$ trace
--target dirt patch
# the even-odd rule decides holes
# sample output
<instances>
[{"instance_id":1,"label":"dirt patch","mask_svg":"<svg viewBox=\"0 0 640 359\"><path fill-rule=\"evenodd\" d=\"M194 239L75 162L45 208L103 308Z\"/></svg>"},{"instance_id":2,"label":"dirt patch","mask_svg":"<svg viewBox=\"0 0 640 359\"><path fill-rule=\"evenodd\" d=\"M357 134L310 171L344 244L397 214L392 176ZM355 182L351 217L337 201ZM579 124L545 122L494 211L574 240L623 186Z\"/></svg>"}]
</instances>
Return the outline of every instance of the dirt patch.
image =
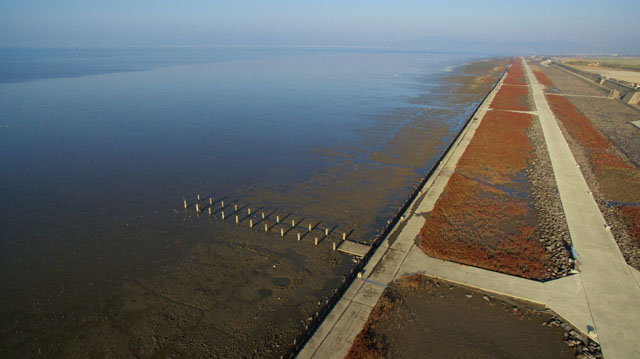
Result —
<instances>
[{"instance_id":1,"label":"dirt patch","mask_svg":"<svg viewBox=\"0 0 640 359\"><path fill-rule=\"evenodd\" d=\"M490 59L477 61L466 65L462 70L462 72L467 74L482 73L491 72L498 73L502 73L510 62L510 58L504 58L502 59Z\"/></svg>"},{"instance_id":2,"label":"dirt patch","mask_svg":"<svg viewBox=\"0 0 640 359\"><path fill-rule=\"evenodd\" d=\"M549 311L506 298L495 297L490 294L420 275L414 275L396 280L384 291L362 330L356 338L347 358L544 358L573 358L580 354L593 354L601 358L599 346L576 333L571 327L559 320Z\"/></svg>"},{"instance_id":3,"label":"dirt patch","mask_svg":"<svg viewBox=\"0 0 640 359\"><path fill-rule=\"evenodd\" d=\"M603 67L579 66L573 66L576 68L583 71L595 73L613 79L631 84L636 83L640 83L640 65L635 71L629 70L623 70L612 68Z\"/></svg>"},{"instance_id":4,"label":"dirt patch","mask_svg":"<svg viewBox=\"0 0 640 359\"><path fill-rule=\"evenodd\" d=\"M87 357L166 357L278 357L286 354L292 343L305 329L306 318L311 317L341 280L341 275L354 264L349 256L331 250L330 243L322 243L316 248L309 239L299 242L292 238L281 239L275 232L269 235L238 228L233 224L214 225L193 219L193 240L193 248L178 259L158 258L159 262L145 272L135 271L118 286L111 298L95 293L95 303L83 303L67 288L58 288L58 296L51 296L52 302L44 302L26 318L31 325L19 322L5 322L2 329L3 357L33 356L74 358ZM177 238L161 245L172 248L178 245ZM55 299L66 300L66 306L52 306ZM86 287L91 288L99 284L94 282ZM35 342L24 338L40 338Z\"/></svg>"},{"instance_id":5,"label":"dirt patch","mask_svg":"<svg viewBox=\"0 0 640 359\"><path fill-rule=\"evenodd\" d=\"M532 130L533 117L526 114L489 111L483 120L458 164L445 189L426 221L421 233L419 246L430 256L533 279L546 279L566 275L570 267L567 246L568 238L563 216L559 217L559 197L551 190L552 197L546 198L540 194L556 187L551 182L539 180L550 173L549 160L544 151L536 151L532 143L544 144L539 127Z\"/></svg>"}]
</instances>

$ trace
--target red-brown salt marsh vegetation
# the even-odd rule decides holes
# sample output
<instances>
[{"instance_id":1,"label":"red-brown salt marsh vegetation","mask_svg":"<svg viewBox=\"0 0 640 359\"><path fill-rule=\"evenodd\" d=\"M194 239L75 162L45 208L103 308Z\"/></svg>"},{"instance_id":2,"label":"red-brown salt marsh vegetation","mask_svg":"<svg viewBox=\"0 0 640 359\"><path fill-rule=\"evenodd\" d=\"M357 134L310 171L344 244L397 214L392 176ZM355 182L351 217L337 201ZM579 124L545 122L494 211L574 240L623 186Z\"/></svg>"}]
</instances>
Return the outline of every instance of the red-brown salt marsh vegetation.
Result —
<instances>
[{"instance_id":1,"label":"red-brown salt marsh vegetation","mask_svg":"<svg viewBox=\"0 0 640 359\"><path fill-rule=\"evenodd\" d=\"M521 86L503 85L492 102L490 106L493 109L520 111L529 111L533 110L533 102L531 99L529 88L525 86Z\"/></svg>"},{"instance_id":2,"label":"red-brown salt marsh vegetation","mask_svg":"<svg viewBox=\"0 0 640 359\"><path fill-rule=\"evenodd\" d=\"M504 81L504 84L509 85L528 85L528 81L525 74L524 70L522 66L522 60L517 56L512 63L508 73Z\"/></svg>"},{"instance_id":3,"label":"red-brown salt marsh vegetation","mask_svg":"<svg viewBox=\"0 0 640 359\"><path fill-rule=\"evenodd\" d=\"M612 143L595 128L589 119L573 105L570 100L563 96L547 94L547 98L554 113L569 134L584 150L588 164L596 179L598 187L607 200L620 210L620 215L624 220L628 233L636 242L640 242L640 171L621 155Z\"/></svg>"},{"instance_id":4,"label":"red-brown salt marsh vegetation","mask_svg":"<svg viewBox=\"0 0 640 359\"><path fill-rule=\"evenodd\" d=\"M527 182L526 172L532 162L534 149L527 133L534 117L527 114L489 111L483 120L458 164L445 189L426 221L421 233L420 247L430 256L528 278L545 279L550 278L553 264L543 242L539 241L535 210L529 200L530 188Z\"/></svg>"},{"instance_id":5,"label":"red-brown salt marsh vegetation","mask_svg":"<svg viewBox=\"0 0 640 359\"><path fill-rule=\"evenodd\" d=\"M419 246L430 256L527 278L542 280L563 276L569 269L569 256L567 248L570 242L550 162L539 123L534 116L523 113L491 110L486 114L461 158L445 189L427 218L421 233ZM528 86L503 85L491 103L492 108L530 110L521 99L527 99L530 95ZM527 84L520 58L514 60L504 82Z\"/></svg>"},{"instance_id":6,"label":"red-brown salt marsh vegetation","mask_svg":"<svg viewBox=\"0 0 640 359\"><path fill-rule=\"evenodd\" d=\"M534 75L540 84L547 86L552 86L553 84L551 80L542 72L538 70L534 69L533 70Z\"/></svg>"}]
</instances>

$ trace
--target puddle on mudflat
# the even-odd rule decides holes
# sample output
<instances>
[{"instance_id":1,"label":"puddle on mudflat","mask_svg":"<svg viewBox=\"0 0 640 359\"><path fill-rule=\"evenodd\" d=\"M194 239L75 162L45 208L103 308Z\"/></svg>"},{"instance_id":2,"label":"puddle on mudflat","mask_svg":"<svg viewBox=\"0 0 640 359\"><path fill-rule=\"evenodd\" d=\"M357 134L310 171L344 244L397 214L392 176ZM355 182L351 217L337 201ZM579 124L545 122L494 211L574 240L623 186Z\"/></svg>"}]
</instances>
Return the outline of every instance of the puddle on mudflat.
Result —
<instances>
[{"instance_id":1,"label":"puddle on mudflat","mask_svg":"<svg viewBox=\"0 0 640 359\"><path fill-rule=\"evenodd\" d=\"M272 279L272 283L277 286L280 287L286 287L290 284L291 280L289 278L285 277L279 277Z\"/></svg>"}]
</instances>

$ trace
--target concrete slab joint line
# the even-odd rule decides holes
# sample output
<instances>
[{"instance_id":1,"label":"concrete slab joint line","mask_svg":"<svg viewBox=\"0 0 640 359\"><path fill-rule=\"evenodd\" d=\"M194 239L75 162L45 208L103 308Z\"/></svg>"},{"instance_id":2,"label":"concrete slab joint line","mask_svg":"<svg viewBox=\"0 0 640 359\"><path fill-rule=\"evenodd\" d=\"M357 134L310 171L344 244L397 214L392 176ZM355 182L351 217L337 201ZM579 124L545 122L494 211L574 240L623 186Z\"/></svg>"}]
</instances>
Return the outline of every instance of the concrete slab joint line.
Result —
<instances>
[{"instance_id":1,"label":"concrete slab joint line","mask_svg":"<svg viewBox=\"0 0 640 359\"><path fill-rule=\"evenodd\" d=\"M523 66L529 79L538 117L541 123L572 241L582 260L581 273L572 276L543 283L428 257L413 243L425 220L416 214L431 211L459 160L485 115L489 105L504 81L504 76L481 105L476 115L477 121L471 121L424 187L425 195L416 199L408 208L415 211L408 214L405 225L394 243L390 245L388 239L379 247L365 267L363 279L354 281L331 313L298 355L298 358L343 358L384 289L375 282L386 283L403 275L419 273L505 295L546 305L585 334L600 342L605 358L640 358L640 345L636 338L640 332L640 273L626 264L594 200L545 98L542 88L523 58ZM400 223L390 233L395 234Z\"/></svg>"}]
</instances>

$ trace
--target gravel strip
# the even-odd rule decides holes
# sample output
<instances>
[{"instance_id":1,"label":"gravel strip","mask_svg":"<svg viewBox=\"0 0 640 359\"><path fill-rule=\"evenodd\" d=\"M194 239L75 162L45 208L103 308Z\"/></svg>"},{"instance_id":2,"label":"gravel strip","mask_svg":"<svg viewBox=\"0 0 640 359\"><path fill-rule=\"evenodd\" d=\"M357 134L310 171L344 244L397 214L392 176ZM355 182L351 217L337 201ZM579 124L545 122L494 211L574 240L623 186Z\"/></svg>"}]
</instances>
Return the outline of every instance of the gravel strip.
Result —
<instances>
[{"instance_id":1,"label":"gravel strip","mask_svg":"<svg viewBox=\"0 0 640 359\"><path fill-rule=\"evenodd\" d=\"M555 178L539 120L534 120L528 132L529 138L535 150L531 165L527 171L527 176L531 190L529 197L530 202L534 206L537 220L536 229L540 239L544 243L552 265L548 270L553 278L567 276L573 266L573 261L570 257L571 240Z\"/></svg>"},{"instance_id":2,"label":"gravel strip","mask_svg":"<svg viewBox=\"0 0 640 359\"><path fill-rule=\"evenodd\" d=\"M640 135L640 130L629 122L640 120L640 111L634 109L614 99L598 98L570 97L569 100L584 114L589 118L594 126L617 147L623 152L626 156L636 167L640 167L640 141L637 140Z\"/></svg>"},{"instance_id":3,"label":"gravel strip","mask_svg":"<svg viewBox=\"0 0 640 359\"><path fill-rule=\"evenodd\" d=\"M608 96L611 92L603 89L596 84L588 82L577 77L576 76L558 68L551 66L546 67L541 65L539 69L551 79L556 89L563 93L568 94L592 96ZM552 90L548 92L557 92Z\"/></svg>"}]
</instances>

